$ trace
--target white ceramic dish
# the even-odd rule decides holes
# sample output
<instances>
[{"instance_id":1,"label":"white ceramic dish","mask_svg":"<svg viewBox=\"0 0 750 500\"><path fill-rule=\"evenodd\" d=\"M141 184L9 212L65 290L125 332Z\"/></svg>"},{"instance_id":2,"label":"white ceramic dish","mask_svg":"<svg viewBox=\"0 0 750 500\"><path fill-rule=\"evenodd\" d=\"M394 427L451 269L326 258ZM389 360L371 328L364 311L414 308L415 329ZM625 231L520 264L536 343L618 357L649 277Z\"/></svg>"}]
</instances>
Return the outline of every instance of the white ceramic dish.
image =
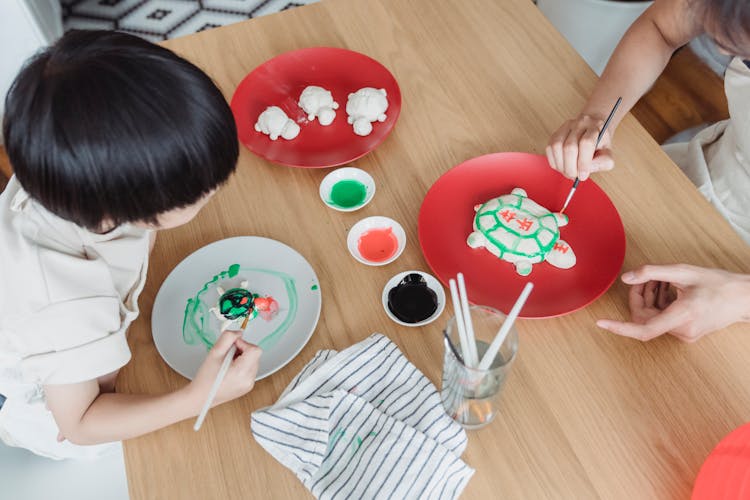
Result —
<instances>
[{"instance_id":1,"label":"white ceramic dish","mask_svg":"<svg viewBox=\"0 0 750 500\"><path fill-rule=\"evenodd\" d=\"M152 334L158 351L167 364L177 372L189 379L193 378L218 334L217 322L209 318L208 306L214 306L220 294L217 285L227 290L247 280L249 289L262 296L270 295L279 302L280 311L270 322L257 317L248 324L243 339L263 348L257 379L263 378L282 368L298 354L309 340L317 324L321 308L321 295L316 274L304 257L287 245L271 239L249 236L230 238L212 243L194 252L177 265L163 283L155 299L152 315ZM201 307L192 307L197 296L201 302ZM232 276L229 270L234 264L236 273ZM191 326L203 324L203 329ZM204 327L210 324L215 328Z\"/></svg>"},{"instance_id":2,"label":"white ceramic dish","mask_svg":"<svg viewBox=\"0 0 750 500\"><path fill-rule=\"evenodd\" d=\"M332 171L323 179L320 185L319 192L322 201L329 207L342 212L350 212L355 211L367 205L373 198L376 190L375 183L371 175L363 170L353 167L343 167ZM365 188L365 198L361 203L349 207L341 206L333 202L331 198L332 191L335 185L343 181L353 181L361 183Z\"/></svg>"},{"instance_id":3,"label":"white ceramic dish","mask_svg":"<svg viewBox=\"0 0 750 500\"><path fill-rule=\"evenodd\" d=\"M409 270L397 274L388 281L383 289L382 296L382 305L389 318L396 323L404 326L413 327L418 327L426 325L436 320L443 313L446 303L446 297L445 290L437 279L431 275L423 271L415 270ZM418 274L424 277L428 288L434 291L437 296L437 309L429 318L417 323L407 323L400 320L395 316L388 306L388 297L389 291L398 285L408 274Z\"/></svg>"},{"instance_id":4,"label":"white ceramic dish","mask_svg":"<svg viewBox=\"0 0 750 500\"><path fill-rule=\"evenodd\" d=\"M347 239L347 246L350 253L356 260L366 265L375 266L381 266L389 264L398 258L406 247L406 235L402 226L396 221L390 218L382 216L372 216L359 221L350 229ZM359 241L361 237L371 230L384 229L391 229L397 241L397 250L388 259L381 261L377 261L369 260L362 255L359 249Z\"/></svg>"}]
</instances>

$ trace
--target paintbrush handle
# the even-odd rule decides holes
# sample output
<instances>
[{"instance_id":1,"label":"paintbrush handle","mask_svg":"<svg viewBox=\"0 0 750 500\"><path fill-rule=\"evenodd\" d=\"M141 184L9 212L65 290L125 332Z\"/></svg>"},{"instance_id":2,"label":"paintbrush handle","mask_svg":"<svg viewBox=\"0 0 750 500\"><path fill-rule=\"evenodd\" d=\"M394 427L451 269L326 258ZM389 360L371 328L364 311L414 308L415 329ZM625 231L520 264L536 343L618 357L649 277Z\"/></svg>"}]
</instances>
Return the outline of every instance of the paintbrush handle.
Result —
<instances>
[{"instance_id":1,"label":"paintbrush handle","mask_svg":"<svg viewBox=\"0 0 750 500\"><path fill-rule=\"evenodd\" d=\"M618 97L618 98L610 113L606 119L597 137L595 148L597 147L609 125L618 108L622 101L622 97Z\"/></svg>"},{"instance_id":2,"label":"paintbrush handle","mask_svg":"<svg viewBox=\"0 0 750 500\"><path fill-rule=\"evenodd\" d=\"M479 370L487 370L491 365L502 345L509 333L516 319L533 288L533 284L528 282L502 325L495 338L488 348L478 366Z\"/></svg>"},{"instance_id":3,"label":"paintbrush handle","mask_svg":"<svg viewBox=\"0 0 750 500\"><path fill-rule=\"evenodd\" d=\"M215 398L219 388L227 372L237 350L236 344L232 344L224 359L214 382L210 390L207 398L197 418L193 428L195 432L199 430Z\"/></svg>"}]
</instances>

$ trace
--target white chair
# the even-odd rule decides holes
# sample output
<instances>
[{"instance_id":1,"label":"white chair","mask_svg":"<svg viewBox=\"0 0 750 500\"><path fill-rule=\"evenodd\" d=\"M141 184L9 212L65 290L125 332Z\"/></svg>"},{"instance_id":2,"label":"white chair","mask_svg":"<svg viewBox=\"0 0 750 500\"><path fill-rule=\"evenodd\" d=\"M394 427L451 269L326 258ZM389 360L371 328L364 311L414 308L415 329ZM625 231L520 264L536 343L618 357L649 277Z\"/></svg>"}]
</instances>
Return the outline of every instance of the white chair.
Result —
<instances>
[{"instance_id":1,"label":"white chair","mask_svg":"<svg viewBox=\"0 0 750 500\"><path fill-rule=\"evenodd\" d=\"M0 442L0 498L20 500L129 500L123 453L114 453L100 459L91 461L68 460L58 461L38 456L24 449L9 447Z\"/></svg>"},{"instance_id":2,"label":"white chair","mask_svg":"<svg viewBox=\"0 0 750 500\"><path fill-rule=\"evenodd\" d=\"M0 121L4 112L4 98L13 80L25 61L39 49L50 44L59 38L63 32L61 7L58 0L2 0L0 7L0 68ZM3 139L0 135L0 146Z\"/></svg>"},{"instance_id":3,"label":"white chair","mask_svg":"<svg viewBox=\"0 0 750 500\"><path fill-rule=\"evenodd\" d=\"M617 44L632 23L652 2L648 1L588 0L537 0L537 4L541 11L569 42L598 75L602 73Z\"/></svg>"}]
</instances>

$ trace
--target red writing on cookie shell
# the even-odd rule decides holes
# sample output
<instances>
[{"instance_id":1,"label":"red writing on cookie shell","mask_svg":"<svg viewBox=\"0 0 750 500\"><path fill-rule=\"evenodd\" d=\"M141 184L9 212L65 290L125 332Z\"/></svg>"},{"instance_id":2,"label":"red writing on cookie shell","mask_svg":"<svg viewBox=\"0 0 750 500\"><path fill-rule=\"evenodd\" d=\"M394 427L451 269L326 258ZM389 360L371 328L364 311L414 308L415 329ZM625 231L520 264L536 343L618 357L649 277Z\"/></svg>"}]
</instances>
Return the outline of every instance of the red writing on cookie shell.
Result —
<instances>
[{"instance_id":1,"label":"red writing on cookie shell","mask_svg":"<svg viewBox=\"0 0 750 500\"><path fill-rule=\"evenodd\" d=\"M558 242L559 243L555 243L553 250L558 251L562 253L567 253L567 252L569 249L569 247L565 245Z\"/></svg>"},{"instance_id":2,"label":"red writing on cookie shell","mask_svg":"<svg viewBox=\"0 0 750 500\"><path fill-rule=\"evenodd\" d=\"M518 224L520 229L527 231L532 227L533 223L534 222L526 218L522 219L515 219Z\"/></svg>"},{"instance_id":3,"label":"red writing on cookie shell","mask_svg":"<svg viewBox=\"0 0 750 500\"><path fill-rule=\"evenodd\" d=\"M515 213L509 210L505 210L499 213L506 222L510 222L512 220L516 217Z\"/></svg>"}]
</instances>

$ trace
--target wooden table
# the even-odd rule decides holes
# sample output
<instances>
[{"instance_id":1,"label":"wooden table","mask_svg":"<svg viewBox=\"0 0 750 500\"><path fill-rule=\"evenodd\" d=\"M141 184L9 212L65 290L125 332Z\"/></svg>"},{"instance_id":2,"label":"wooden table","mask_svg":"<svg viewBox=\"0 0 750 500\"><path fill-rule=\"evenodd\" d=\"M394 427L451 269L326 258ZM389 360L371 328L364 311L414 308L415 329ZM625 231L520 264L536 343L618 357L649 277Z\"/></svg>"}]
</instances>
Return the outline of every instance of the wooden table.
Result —
<instances>
[{"instance_id":1,"label":"wooden table","mask_svg":"<svg viewBox=\"0 0 750 500\"><path fill-rule=\"evenodd\" d=\"M376 151L356 163L375 177L379 192L370 205L353 215L328 210L318 199L318 184L327 171L294 169L270 165L242 148L238 171L193 223L160 235L141 303L142 317L131 327L130 342L134 357L118 379L120 391L164 392L182 386L186 381L168 368L157 353L150 334L150 313L156 292L170 270L189 253L213 241L237 235L260 235L285 242L306 256L318 273L323 295L322 317L313 338L296 359L268 379L260 381L250 395L212 410L200 434L192 432L192 420L125 443L131 498L304 498L310 495L296 478L255 443L249 431L249 413L274 402L287 383L320 348L342 349L378 330L393 339L411 361L439 385L443 350L439 329L451 315L450 307L439 321L421 331L399 327L384 316L379 295L386 280L401 269L428 269L417 244L417 213L426 191L444 171L467 159L495 151L543 152L548 136L564 120L578 112L595 81L595 75L528 0L470 0L462 3L424 0L326 0L321 3L167 42L167 46L206 69L229 100L237 84L251 69L281 52L308 46L340 46L374 56L394 73L403 93L403 110L393 134ZM690 346L666 337L647 343L617 337L596 328L595 318L627 318L626 286L618 283L586 309L559 319L520 321L521 349L502 398L502 411L489 427L471 434L464 460L478 470L466 489L465 498L687 498L702 461L721 437L750 418L750 336L747 327L732 327ZM627 234L626 269L645 263L684 262L750 272L750 251L630 115L617 130L615 150L618 166L612 173L594 176L619 209ZM346 230L361 217L376 214L391 216L404 224L408 239L407 251L392 265L371 269L357 263L346 253ZM274 217L229 217L238 211L268 214L267 207L274 207Z\"/></svg>"}]
</instances>

